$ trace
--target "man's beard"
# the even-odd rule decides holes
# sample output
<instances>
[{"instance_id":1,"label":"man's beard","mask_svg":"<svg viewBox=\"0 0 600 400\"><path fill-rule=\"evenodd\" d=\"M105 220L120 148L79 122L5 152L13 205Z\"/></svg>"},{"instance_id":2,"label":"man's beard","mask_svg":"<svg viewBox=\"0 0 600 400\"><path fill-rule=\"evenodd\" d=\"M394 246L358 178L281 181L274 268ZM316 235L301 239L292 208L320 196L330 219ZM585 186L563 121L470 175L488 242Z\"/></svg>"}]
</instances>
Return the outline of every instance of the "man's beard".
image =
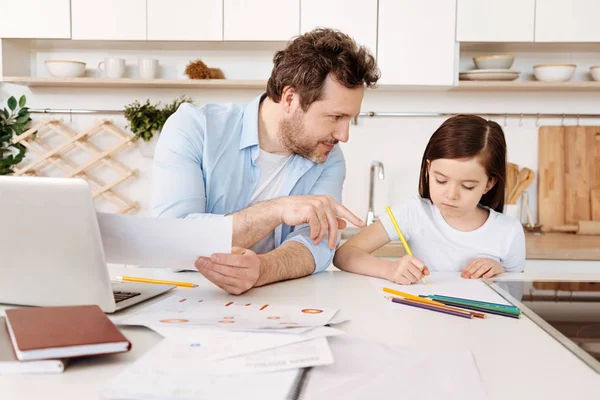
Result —
<instances>
[{"instance_id":1,"label":"man's beard","mask_svg":"<svg viewBox=\"0 0 600 400\"><path fill-rule=\"evenodd\" d=\"M302 119L302 112L298 109L290 119L282 119L279 124L279 137L282 144L291 152L299 155L316 163L322 163L326 161L328 157L328 153L321 153L318 151L318 147L321 142L313 142L308 139ZM328 141L324 141L321 143L332 144L336 144L338 140L332 140Z\"/></svg>"}]
</instances>

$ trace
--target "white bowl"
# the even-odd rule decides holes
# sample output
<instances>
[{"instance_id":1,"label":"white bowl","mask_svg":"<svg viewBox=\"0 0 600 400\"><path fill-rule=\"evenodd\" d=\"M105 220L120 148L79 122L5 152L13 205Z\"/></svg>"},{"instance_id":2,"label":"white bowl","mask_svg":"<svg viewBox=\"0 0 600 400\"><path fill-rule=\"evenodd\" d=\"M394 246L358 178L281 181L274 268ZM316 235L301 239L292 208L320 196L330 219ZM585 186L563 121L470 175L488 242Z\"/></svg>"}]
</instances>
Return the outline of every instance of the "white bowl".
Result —
<instances>
[{"instance_id":1,"label":"white bowl","mask_svg":"<svg viewBox=\"0 0 600 400\"><path fill-rule=\"evenodd\" d=\"M594 66L590 67L590 75L591 75L593 80L598 81L600 81L600 65L598 66Z\"/></svg>"},{"instance_id":2,"label":"white bowl","mask_svg":"<svg viewBox=\"0 0 600 400\"><path fill-rule=\"evenodd\" d=\"M574 73L576 69L576 64L541 64L533 67L535 76L537 80L541 81L550 82L562 82L570 80Z\"/></svg>"},{"instance_id":3,"label":"white bowl","mask_svg":"<svg viewBox=\"0 0 600 400\"><path fill-rule=\"evenodd\" d=\"M45 63L47 69L49 73L52 77L61 78L67 78L78 77L82 76L85 71L86 63L78 61L60 60L46 60Z\"/></svg>"},{"instance_id":4,"label":"white bowl","mask_svg":"<svg viewBox=\"0 0 600 400\"><path fill-rule=\"evenodd\" d=\"M514 61L515 57L511 55L493 55L491 56L483 56L473 57L473 60L477 69L510 69Z\"/></svg>"}]
</instances>

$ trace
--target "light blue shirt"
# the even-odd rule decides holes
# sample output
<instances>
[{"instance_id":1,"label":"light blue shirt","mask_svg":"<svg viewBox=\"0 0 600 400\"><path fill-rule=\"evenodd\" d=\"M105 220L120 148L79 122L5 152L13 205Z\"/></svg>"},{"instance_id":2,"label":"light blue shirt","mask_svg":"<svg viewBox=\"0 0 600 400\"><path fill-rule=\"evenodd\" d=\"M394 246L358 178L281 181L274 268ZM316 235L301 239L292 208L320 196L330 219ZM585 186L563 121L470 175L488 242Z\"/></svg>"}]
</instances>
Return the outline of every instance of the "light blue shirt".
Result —
<instances>
[{"instance_id":1,"label":"light blue shirt","mask_svg":"<svg viewBox=\"0 0 600 400\"><path fill-rule=\"evenodd\" d=\"M200 218L233 213L248 207L250 199L255 189L260 173L256 162L259 152L258 127L258 110L262 95L244 107L232 104L221 105L209 104L200 107L184 104L169 118L162 129L155 153L152 174L152 212L154 216L177 218ZM296 195L331 195L336 201L341 202L342 187L345 176L345 161L341 150L337 144L324 163L315 163L299 155L294 155L289 164L286 178L281 188L279 196ZM308 225L295 226L281 225L274 230L275 247L291 240L304 244L313 255L317 272L325 270L331 262L335 250L329 250L327 236L316 246L311 239Z\"/></svg>"}]
</instances>

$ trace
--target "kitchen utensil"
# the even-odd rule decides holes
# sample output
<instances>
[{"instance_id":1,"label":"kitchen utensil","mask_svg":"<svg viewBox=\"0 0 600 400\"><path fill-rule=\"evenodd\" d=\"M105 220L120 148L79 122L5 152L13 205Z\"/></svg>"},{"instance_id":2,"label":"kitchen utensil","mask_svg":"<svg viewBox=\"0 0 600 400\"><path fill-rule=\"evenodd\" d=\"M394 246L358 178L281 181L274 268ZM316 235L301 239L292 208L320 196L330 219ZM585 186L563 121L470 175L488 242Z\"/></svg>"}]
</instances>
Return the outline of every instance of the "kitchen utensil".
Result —
<instances>
[{"instance_id":1,"label":"kitchen utensil","mask_svg":"<svg viewBox=\"0 0 600 400\"><path fill-rule=\"evenodd\" d=\"M492 55L490 56L481 56L473 57L474 65L479 69L510 69L514 61L515 57L511 55Z\"/></svg>"},{"instance_id":2,"label":"kitchen utensil","mask_svg":"<svg viewBox=\"0 0 600 400\"><path fill-rule=\"evenodd\" d=\"M506 179L505 200L508 204L508 199L510 194L511 194L517 183L517 179L519 168L517 164L512 163L508 162L506 166Z\"/></svg>"},{"instance_id":3,"label":"kitchen utensil","mask_svg":"<svg viewBox=\"0 0 600 400\"><path fill-rule=\"evenodd\" d=\"M565 222L565 154L564 150L565 144L565 137L564 133L565 127L557 127L543 126L539 128L538 139L539 143L538 158L538 223L545 226L565 225Z\"/></svg>"},{"instance_id":4,"label":"kitchen utensil","mask_svg":"<svg viewBox=\"0 0 600 400\"><path fill-rule=\"evenodd\" d=\"M570 225L563 225L553 226L549 229L554 232L560 232L575 233L581 235L600 235L600 221L578 221L574 224Z\"/></svg>"},{"instance_id":5,"label":"kitchen utensil","mask_svg":"<svg viewBox=\"0 0 600 400\"><path fill-rule=\"evenodd\" d=\"M517 184L509 196L508 204L515 204L522 192L532 183L535 178L535 174L530 168L524 168L519 171L519 174L517 180Z\"/></svg>"},{"instance_id":6,"label":"kitchen utensil","mask_svg":"<svg viewBox=\"0 0 600 400\"><path fill-rule=\"evenodd\" d=\"M591 213L591 219L595 221L600 221L600 188L595 188L590 191ZM600 168L600 165L597 166Z\"/></svg>"},{"instance_id":7,"label":"kitchen utensil","mask_svg":"<svg viewBox=\"0 0 600 400\"><path fill-rule=\"evenodd\" d=\"M504 69L476 69L468 71L459 73L459 80L475 80L479 81L483 80L494 81L504 81L508 80L509 81L514 80L518 78L521 72L517 71Z\"/></svg>"},{"instance_id":8,"label":"kitchen utensil","mask_svg":"<svg viewBox=\"0 0 600 400\"><path fill-rule=\"evenodd\" d=\"M541 81L550 82L558 82L567 81L571 79L576 69L576 64L541 64L533 67L535 76L537 80Z\"/></svg>"},{"instance_id":9,"label":"kitchen utensil","mask_svg":"<svg viewBox=\"0 0 600 400\"><path fill-rule=\"evenodd\" d=\"M86 63L78 61L66 60L46 60L45 65L49 73L52 77L59 78L68 78L79 77L83 75L86 67Z\"/></svg>"},{"instance_id":10,"label":"kitchen utensil","mask_svg":"<svg viewBox=\"0 0 600 400\"><path fill-rule=\"evenodd\" d=\"M591 66L590 69L590 74L593 80L598 81L600 81L600 65L596 66Z\"/></svg>"}]
</instances>

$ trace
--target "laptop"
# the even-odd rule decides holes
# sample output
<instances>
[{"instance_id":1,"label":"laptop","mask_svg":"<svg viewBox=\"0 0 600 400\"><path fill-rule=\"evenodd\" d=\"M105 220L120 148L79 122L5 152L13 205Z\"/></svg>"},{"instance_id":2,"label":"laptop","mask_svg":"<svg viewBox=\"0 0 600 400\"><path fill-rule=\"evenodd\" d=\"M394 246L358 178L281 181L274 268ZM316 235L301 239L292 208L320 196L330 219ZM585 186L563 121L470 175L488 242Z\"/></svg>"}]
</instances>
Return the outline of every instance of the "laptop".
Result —
<instances>
[{"instance_id":1,"label":"laptop","mask_svg":"<svg viewBox=\"0 0 600 400\"><path fill-rule=\"evenodd\" d=\"M55 306L96 304L106 313L115 312L171 290L176 286L127 282L111 282L109 276L95 210L90 188L84 180L73 178L24 177L0 176L0 303L36 306Z\"/></svg>"}]
</instances>

